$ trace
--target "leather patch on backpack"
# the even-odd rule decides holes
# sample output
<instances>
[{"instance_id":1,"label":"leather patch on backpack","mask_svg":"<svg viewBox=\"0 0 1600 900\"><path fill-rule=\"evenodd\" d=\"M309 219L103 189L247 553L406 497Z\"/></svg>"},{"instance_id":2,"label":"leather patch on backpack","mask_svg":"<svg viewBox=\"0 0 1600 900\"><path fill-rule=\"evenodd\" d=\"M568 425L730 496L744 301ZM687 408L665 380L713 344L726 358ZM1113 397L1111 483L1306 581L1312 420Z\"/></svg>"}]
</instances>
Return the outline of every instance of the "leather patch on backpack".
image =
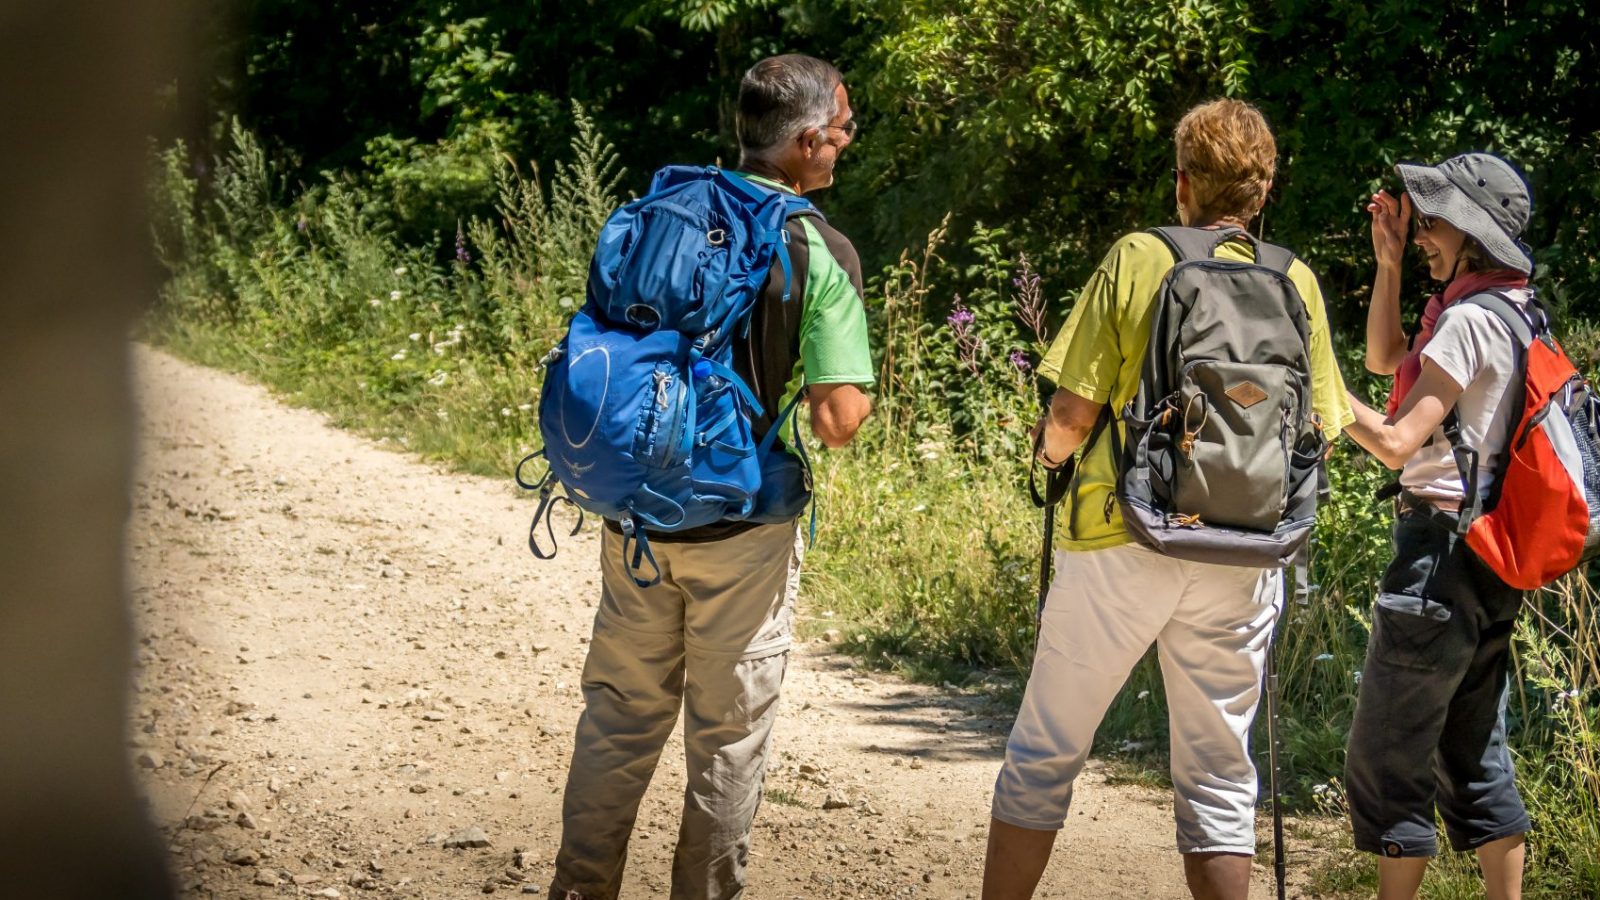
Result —
<instances>
[{"instance_id":1,"label":"leather patch on backpack","mask_svg":"<svg viewBox=\"0 0 1600 900\"><path fill-rule=\"evenodd\" d=\"M1242 408L1248 408L1266 399L1268 395L1260 386L1248 381L1244 381L1224 392L1227 396Z\"/></svg>"}]
</instances>

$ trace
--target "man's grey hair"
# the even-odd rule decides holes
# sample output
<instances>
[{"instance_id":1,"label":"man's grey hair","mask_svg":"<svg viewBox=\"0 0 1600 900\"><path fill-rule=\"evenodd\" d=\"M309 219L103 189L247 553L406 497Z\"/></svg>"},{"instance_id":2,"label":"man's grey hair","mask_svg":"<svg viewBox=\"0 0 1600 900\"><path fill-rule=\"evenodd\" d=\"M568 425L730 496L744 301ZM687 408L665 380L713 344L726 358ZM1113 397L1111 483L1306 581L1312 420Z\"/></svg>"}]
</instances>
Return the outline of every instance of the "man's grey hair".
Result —
<instances>
[{"instance_id":1,"label":"man's grey hair","mask_svg":"<svg viewBox=\"0 0 1600 900\"><path fill-rule=\"evenodd\" d=\"M737 131L741 153L747 159L763 159L784 143L810 128L825 128L838 112L834 90L842 83L842 75L831 63L798 53L768 58L757 63L743 76L738 97Z\"/></svg>"}]
</instances>

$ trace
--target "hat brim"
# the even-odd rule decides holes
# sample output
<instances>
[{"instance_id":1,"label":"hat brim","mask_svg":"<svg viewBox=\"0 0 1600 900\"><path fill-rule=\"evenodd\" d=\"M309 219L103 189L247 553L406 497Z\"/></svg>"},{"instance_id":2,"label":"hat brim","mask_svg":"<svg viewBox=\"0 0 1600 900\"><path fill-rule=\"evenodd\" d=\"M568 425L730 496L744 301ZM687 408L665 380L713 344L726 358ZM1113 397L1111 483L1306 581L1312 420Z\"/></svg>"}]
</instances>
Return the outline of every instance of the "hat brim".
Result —
<instances>
[{"instance_id":1,"label":"hat brim","mask_svg":"<svg viewBox=\"0 0 1600 900\"><path fill-rule=\"evenodd\" d=\"M1413 208L1419 215L1443 219L1478 241L1495 261L1506 267L1531 275L1534 265L1531 257L1486 211L1473 202L1436 167L1400 163L1396 168L1411 199Z\"/></svg>"}]
</instances>

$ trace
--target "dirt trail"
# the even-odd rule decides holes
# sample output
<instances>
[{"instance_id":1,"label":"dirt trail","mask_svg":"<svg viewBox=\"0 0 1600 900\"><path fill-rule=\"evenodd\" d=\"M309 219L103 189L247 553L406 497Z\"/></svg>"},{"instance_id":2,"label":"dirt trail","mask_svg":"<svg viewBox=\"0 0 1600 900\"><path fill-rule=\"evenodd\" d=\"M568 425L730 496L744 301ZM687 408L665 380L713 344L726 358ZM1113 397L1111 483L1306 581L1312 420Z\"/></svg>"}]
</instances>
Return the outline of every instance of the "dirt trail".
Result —
<instances>
[{"instance_id":1,"label":"dirt trail","mask_svg":"<svg viewBox=\"0 0 1600 900\"><path fill-rule=\"evenodd\" d=\"M143 451L130 536L134 598L141 631L132 746L186 897L464 897L547 887L559 835L559 804L580 697L577 684L598 589L594 530L565 542L555 562L536 562L523 544L532 504L519 502L509 481L451 475L331 427L319 414L283 407L258 386L141 348L137 356ZM825 643L798 646L788 677L767 790L753 840L750 898L977 897L991 786L1008 726L975 699L860 670ZM1091 764L1040 897L1185 898L1164 794L1105 784ZM642 808L624 896L665 897L683 780L681 746L675 736ZM487 848L446 849L447 839L474 825L487 834ZM1260 866L1254 897L1271 895ZM851 805L824 810L830 796Z\"/></svg>"}]
</instances>

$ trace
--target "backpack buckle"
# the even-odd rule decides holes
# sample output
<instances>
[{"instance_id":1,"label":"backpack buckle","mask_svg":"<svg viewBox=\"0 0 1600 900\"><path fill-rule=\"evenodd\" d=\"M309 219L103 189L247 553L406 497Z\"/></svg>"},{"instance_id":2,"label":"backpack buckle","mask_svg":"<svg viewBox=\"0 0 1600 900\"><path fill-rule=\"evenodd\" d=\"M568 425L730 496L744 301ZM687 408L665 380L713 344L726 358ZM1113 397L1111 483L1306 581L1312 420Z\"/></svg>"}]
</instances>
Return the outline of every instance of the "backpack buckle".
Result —
<instances>
[{"instance_id":1,"label":"backpack buckle","mask_svg":"<svg viewBox=\"0 0 1600 900\"><path fill-rule=\"evenodd\" d=\"M726 241L726 230L718 228L710 231L706 235L708 242L711 246L722 246Z\"/></svg>"}]
</instances>

